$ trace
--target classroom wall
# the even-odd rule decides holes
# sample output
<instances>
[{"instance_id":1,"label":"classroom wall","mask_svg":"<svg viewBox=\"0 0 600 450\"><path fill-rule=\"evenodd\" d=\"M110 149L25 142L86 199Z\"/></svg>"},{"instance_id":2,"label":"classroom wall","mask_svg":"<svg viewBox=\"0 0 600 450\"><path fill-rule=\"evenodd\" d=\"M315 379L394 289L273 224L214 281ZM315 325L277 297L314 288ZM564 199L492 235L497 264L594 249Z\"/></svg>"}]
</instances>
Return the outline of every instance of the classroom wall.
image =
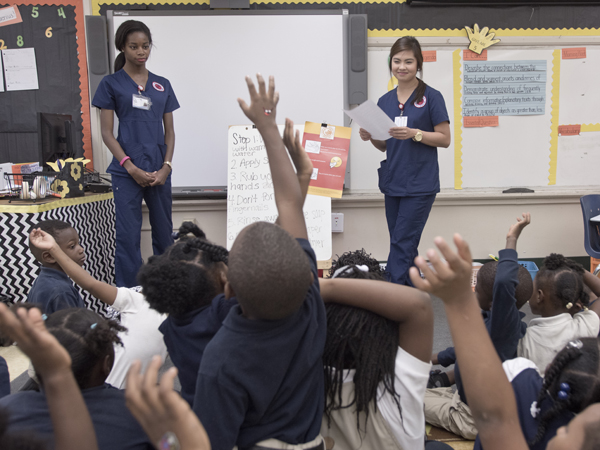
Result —
<instances>
[{"instance_id":1,"label":"classroom wall","mask_svg":"<svg viewBox=\"0 0 600 450\"><path fill-rule=\"evenodd\" d=\"M470 242L474 258L481 259L503 247L506 231L520 213L525 211L532 212L532 225L523 234L518 250L522 258L536 258L545 256L550 252L559 252L569 256L584 256L582 219L579 196L598 192L598 187L583 186L576 188L536 189L536 194L499 195L498 191L476 188L459 191L444 189L438 196L423 235L419 251L423 254L437 234L449 239L454 231L460 231ZM369 29L390 37L416 33L420 40L427 40L423 33L428 29L445 29L451 32L462 29L466 20L497 28L508 29L518 41L518 30L527 31L531 39L532 29L567 29L572 27L591 28L596 26L600 8L585 7L585 15L578 8L546 7L527 8L523 7L495 8L492 15L490 8L409 8L403 0L384 4L342 4L350 7L352 13L369 13ZM381 261L387 258L389 241L384 212L383 197L372 188L370 181L351 194L332 202L332 211L345 213L345 232L333 234L333 255L363 247ZM173 221L176 229L183 220L195 219L211 239L224 246L226 241L226 200L175 200L173 208ZM361 170L374 174L383 155L374 154L375 150L354 140L352 152L353 164ZM382 94L379 81L381 70L371 65L381 61L381 46L371 32L369 54L369 96ZM99 135L99 117L92 110L92 135L95 149L94 161L98 168L109 163ZM252 0L252 9L300 9L321 8L323 4L271 4ZM148 218L145 211L142 238L143 257L147 258L151 253L151 239ZM443 186L452 186L452 173L442 171L441 176ZM441 150L440 159L453 159L453 150ZM167 9L170 5L153 5L153 9ZM597 37L600 33L591 29L588 34ZM89 10L92 0L84 0L84 4ZM98 11L98 0L94 1L94 14ZM377 72L376 77L370 77L373 71Z\"/></svg>"}]
</instances>

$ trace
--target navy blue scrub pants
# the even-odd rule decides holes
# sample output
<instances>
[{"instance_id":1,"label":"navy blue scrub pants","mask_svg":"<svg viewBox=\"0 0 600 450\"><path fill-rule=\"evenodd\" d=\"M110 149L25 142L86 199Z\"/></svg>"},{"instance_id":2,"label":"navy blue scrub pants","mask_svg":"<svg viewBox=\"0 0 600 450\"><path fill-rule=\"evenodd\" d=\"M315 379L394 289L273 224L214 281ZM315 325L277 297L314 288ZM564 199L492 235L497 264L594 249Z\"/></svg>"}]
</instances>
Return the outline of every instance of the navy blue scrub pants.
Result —
<instances>
[{"instance_id":1,"label":"navy blue scrub pants","mask_svg":"<svg viewBox=\"0 0 600 450\"><path fill-rule=\"evenodd\" d=\"M385 196L385 204L386 216L390 237L390 251L387 263L387 271L391 282L403 285L411 285L408 273L409 269L418 253L418 247L423 230L437 194L423 196L409 197L399 197Z\"/></svg>"},{"instance_id":2,"label":"navy blue scrub pants","mask_svg":"<svg viewBox=\"0 0 600 450\"><path fill-rule=\"evenodd\" d=\"M157 255L162 254L173 242L171 175L168 177L164 185L152 187L142 187L130 176L112 175L116 215L115 279L117 287L132 287L138 285L136 278L142 264L141 249L142 207L142 199L147 203L152 234L153 253Z\"/></svg>"}]
</instances>

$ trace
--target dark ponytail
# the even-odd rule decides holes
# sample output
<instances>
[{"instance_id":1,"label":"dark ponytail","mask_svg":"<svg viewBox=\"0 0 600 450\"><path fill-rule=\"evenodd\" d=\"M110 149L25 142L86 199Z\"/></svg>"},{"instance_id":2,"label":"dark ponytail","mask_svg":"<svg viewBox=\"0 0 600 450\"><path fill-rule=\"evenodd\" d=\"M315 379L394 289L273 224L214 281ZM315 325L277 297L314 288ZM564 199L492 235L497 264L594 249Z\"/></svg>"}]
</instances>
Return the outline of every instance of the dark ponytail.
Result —
<instances>
[{"instance_id":1,"label":"dark ponytail","mask_svg":"<svg viewBox=\"0 0 600 450\"><path fill-rule=\"evenodd\" d=\"M536 277L536 283L547 286L557 307L561 307L567 309L571 308L566 306L570 303L574 306L578 301L584 306L589 305L589 294L585 292L583 278L584 270L581 265L567 258L560 254L552 253L545 259L542 267Z\"/></svg>"},{"instance_id":2,"label":"dark ponytail","mask_svg":"<svg viewBox=\"0 0 600 450\"><path fill-rule=\"evenodd\" d=\"M150 30L143 22L133 20L129 20L122 23L117 30L115 37L115 47L120 52L117 56L114 62L114 72L121 70L125 64L125 57L123 53L123 48L125 47L129 34L137 32L143 32L148 38L149 44L152 45L152 38Z\"/></svg>"},{"instance_id":3,"label":"dark ponytail","mask_svg":"<svg viewBox=\"0 0 600 450\"><path fill-rule=\"evenodd\" d=\"M46 325L50 333L55 336L60 343L70 354L72 361L72 371L81 390L87 388L92 374L91 369L108 355L114 355L113 345L123 345L117 333L128 330L114 320L106 320L93 311L83 308L70 308L57 311L50 315L46 321Z\"/></svg>"},{"instance_id":4,"label":"dark ponytail","mask_svg":"<svg viewBox=\"0 0 600 450\"><path fill-rule=\"evenodd\" d=\"M179 240L161 255L152 257L143 265L138 274L138 281L151 308L161 313L180 315L208 305L219 292L220 288L216 275L213 270L219 263L228 264L228 251L224 248L208 241L204 232L195 224L191 222L184 222L177 233L174 233L174 238Z\"/></svg>"},{"instance_id":5,"label":"dark ponytail","mask_svg":"<svg viewBox=\"0 0 600 450\"><path fill-rule=\"evenodd\" d=\"M417 62L417 72L419 72L422 78L423 66L423 57L421 47L417 39L411 36L404 36L396 41L391 48L388 60L389 71L391 75L392 60L393 56L400 52L407 51L411 51L414 55ZM423 99L427 85L423 82L421 78L418 78L418 83L413 100L413 104L420 103Z\"/></svg>"},{"instance_id":6,"label":"dark ponytail","mask_svg":"<svg viewBox=\"0 0 600 450\"><path fill-rule=\"evenodd\" d=\"M572 341L558 353L545 373L544 382L536 400L538 408L548 397L552 402L552 406L540 416L536 436L529 444L531 446L543 440L549 424L557 417L566 413L578 414L591 404L600 402L600 351L598 338L584 338ZM563 390L563 394L558 393Z\"/></svg>"}]
</instances>

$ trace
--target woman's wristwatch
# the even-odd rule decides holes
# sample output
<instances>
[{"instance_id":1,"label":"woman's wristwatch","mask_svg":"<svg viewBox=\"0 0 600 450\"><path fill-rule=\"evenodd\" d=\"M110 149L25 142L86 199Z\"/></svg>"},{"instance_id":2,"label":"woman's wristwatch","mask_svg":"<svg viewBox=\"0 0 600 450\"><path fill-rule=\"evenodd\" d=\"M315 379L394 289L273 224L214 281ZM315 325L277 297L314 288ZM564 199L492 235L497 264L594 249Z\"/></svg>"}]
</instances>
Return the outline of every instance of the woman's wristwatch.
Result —
<instances>
[{"instance_id":1,"label":"woman's wristwatch","mask_svg":"<svg viewBox=\"0 0 600 450\"><path fill-rule=\"evenodd\" d=\"M419 130L417 130L417 132L413 138L411 139L416 142L421 142L423 137L423 133Z\"/></svg>"},{"instance_id":2,"label":"woman's wristwatch","mask_svg":"<svg viewBox=\"0 0 600 450\"><path fill-rule=\"evenodd\" d=\"M168 161L164 161L163 163L163 167L164 165L168 165L172 173L173 170L172 163Z\"/></svg>"}]
</instances>

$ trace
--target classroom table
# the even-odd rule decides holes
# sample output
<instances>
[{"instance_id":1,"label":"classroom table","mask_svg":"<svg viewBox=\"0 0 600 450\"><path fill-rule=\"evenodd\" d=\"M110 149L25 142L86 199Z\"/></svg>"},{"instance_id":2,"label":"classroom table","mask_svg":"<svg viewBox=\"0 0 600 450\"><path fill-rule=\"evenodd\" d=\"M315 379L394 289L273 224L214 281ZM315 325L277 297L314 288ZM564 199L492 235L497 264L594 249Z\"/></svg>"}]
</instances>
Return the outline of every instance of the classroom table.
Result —
<instances>
[{"instance_id":1,"label":"classroom table","mask_svg":"<svg viewBox=\"0 0 600 450\"><path fill-rule=\"evenodd\" d=\"M97 279L114 285L115 211L113 193L87 194L82 197L61 199L52 197L37 202L14 199L9 203L8 199L0 199L0 264L2 268L0 272L0 294L12 302L24 302L29 291L39 272L39 265L28 248L28 237L30 229L39 221L53 219L62 220L72 225L78 233L86 254L85 269ZM108 317L114 316L114 310L80 289L80 293L89 308Z\"/></svg>"}]
</instances>

